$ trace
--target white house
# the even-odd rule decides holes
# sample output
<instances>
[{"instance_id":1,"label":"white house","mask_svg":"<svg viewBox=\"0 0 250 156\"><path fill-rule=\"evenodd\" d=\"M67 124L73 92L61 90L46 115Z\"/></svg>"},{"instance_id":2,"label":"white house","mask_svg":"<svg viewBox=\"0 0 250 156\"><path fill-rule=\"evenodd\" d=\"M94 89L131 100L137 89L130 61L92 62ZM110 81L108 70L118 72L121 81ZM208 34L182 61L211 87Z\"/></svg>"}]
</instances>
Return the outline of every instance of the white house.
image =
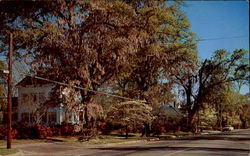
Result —
<instances>
[{"instance_id":1,"label":"white house","mask_svg":"<svg viewBox=\"0 0 250 156\"><path fill-rule=\"evenodd\" d=\"M50 107L46 109L44 108L42 104L47 100L54 85L46 81L37 79L27 76L16 85L18 89L18 105L17 109L18 115L18 119L19 123L21 121L26 122L29 124L42 123L46 125L60 124L64 122L75 124L79 124L79 123L83 122L83 111L77 111L79 112L71 111L66 111L62 104L55 105L57 106L55 107Z\"/></svg>"}]
</instances>

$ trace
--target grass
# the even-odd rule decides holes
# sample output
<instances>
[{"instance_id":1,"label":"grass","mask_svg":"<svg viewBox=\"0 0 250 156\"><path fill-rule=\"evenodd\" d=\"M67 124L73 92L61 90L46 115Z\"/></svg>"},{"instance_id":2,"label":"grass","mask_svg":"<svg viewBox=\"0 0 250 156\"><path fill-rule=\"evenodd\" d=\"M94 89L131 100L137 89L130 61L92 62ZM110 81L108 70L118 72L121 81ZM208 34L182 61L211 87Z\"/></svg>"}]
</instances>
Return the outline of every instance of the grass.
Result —
<instances>
[{"instance_id":1,"label":"grass","mask_svg":"<svg viewBox=\"0 0 250 156\"><path fill-rule=\"evenodd\" d=\"M40 143L45 142L48 140L40 139L13 139L12 142L12 144L25 144ZM0 146L2 146L6 145L6 140L0 140Z\"/></svg>"},{"instance_id":2,"label":"grass","mask_svg":"<svg viewBox=\"0 0 250 156\"><path fill-rule=\"evenodd\" d=\"M0 155L4 155L13 154L18 152L18 149L12 148L13 149L0 148Z\"/></svg>"},{"instance_id":3,"label":"grass","mask_svg":"<svg viewBox=\"0 0 250 156\"><path fill-rule=\"evenodd\" d=\"M16 145L19 144L30 144L34 143L51 142L55 142L68 144L72 144L91 145L101 144L118 143L134 141L145 140L160 138L158 139L164 139L168 138L172 136L178 136L192 134L191 132L184 132L178 131L180 132L172 133L165 133L163 134L150 137L141 137L141 134L137 133L129 133L129 136L127 140L125 137L125 135L120 135L116 132L113 132L109 135L101 135L96 138L91 139L88 141L78 141L78 138L81 136L71 136L65 137L61 136L55 137L50 137L46 139L14 139L12 140L12 144ZM5 146L6 144L6 140L0 140L0 146Z\"/></svg>"},{"instance_id":4,"label":"grass","mask_svg":"<svg viewBox=\"0 0 250 156\"><path fill-rule=\"evenodd\" d=\"M107 135L105 136L101 136L100 138L94 139L92 139L87 143L92 144L101 144L116 143L128 142L132 141L145 140L149 138L147 138L136 136L129 137L126 139L125 137L115 136L111 136Z\"/></svg>"},{"instance_id":5,"label":"grass","mask_svg":"<svg viewBox=\"0 0 250 156\"><path fill-rule=\"evenodd\" d=\"M68 144L72 144L89 145L95 145L102 144L117 143L129 142L133 141L146 140L154 138L157 138L155 137L141 137L141 134L131 133L129 133L129 136L126 140L125 135L120 135L116 133L112 133L109 135L99 135L98 137L90 139L89 141L79 141L80 136L68 137L51 137L49 140L55 141L59 143Z\"/></svg>"},{"instance_id":6,"label":"grass","mask_svg":"<svg viewBox=\"0 0 250 156\"><path fill-rule=\"evenodd\" d=\"M192 135L194 133L190 132L177 131L177 132L173 134L178 135Z\"/></svg>"}]
</instances>

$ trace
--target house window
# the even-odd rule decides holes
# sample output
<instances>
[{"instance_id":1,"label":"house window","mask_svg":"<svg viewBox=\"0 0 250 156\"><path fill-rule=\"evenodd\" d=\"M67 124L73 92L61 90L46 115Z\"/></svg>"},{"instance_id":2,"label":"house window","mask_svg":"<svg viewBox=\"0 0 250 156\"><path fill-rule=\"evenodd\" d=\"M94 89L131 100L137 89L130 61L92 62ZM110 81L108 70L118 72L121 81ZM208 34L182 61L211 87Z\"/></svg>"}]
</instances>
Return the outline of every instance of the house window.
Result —
<instances>
[{"instance_id":1,"label":"house window","mask_svg":"<svg viewBox=\"0 0 250 156\"><path fill-rule=\"evenodd\" d=\"M47 123L47 113L46 113L42 115L42 123L45 124Z\"/></svg>"},{"instance_id":2,"label":"house window","mask_svg":"<svg viewBox=\"0 0 250 156\"><path fill-rule=\"evenodd\" d=\"M45 102L46 100L45 94L43 93L39 93L39 103L41 104Z\"/></svg>"},{"instance_id":3,"label":"house window","mask_svg":"<svg viewBox=\"0 0 250 156\"><path fill-rule=\"evenodd\" d=\"M37 114L30 114L30 123L34 124L36 121L36 116L35 115Z\"/></svg>"},{"instance_id":4,"label":"house window","mask_svg":"<svg viewBox=\"0 0 250 156\"><path fill-rule=\"evenodd\" d=\"M31 103L34 104L38 103L38 101L37 94L33 93L31 93L31 97L30 97L31 99Z\"/></svg>"},{"instance_id":5,"label":"house window","mask_svg":"<svg viewBox=\"0 0 250 156\"><path fill-rule=\"evenodd\" d=\"M56 122L56 112L49 112L49 123L51 124L55 124Z\"/></svg>"},{"instance_id":6,"label":"house window","mask_svg":"<svg viewBox=\"0 0 250 156\"><path fill-rule=\"evenodd\" d=\"M27 94L22 94L21 99L21 104L28 104L29 102L29 95Z\"/></svg>"},{"instance_id":7,"label":"house window","mask_svg":"<svg viewBox=\"0 0 250 156\"><path fill-rule=\"evenodd\" d=\"M84 118L83 120L83 111L80 111L79 114L79 121L82 122L83 122Z\"/></svg>"},{"instance_id":8,"label":"house window","mask_svg":"<svg viewBox=\"0 0 250 156\"><path fill-rule=\"evenodd\" d=\"M70 123L72 123L72 112L70 113L68 113L68 120L66 120Z\"/></svg>"},{"instance_id":9,"label":"house window","mask_svg":"<svg viewBox=\"0 0 250 156\"><path fill-rule=\"evenodd\" d=\"M29 113L22 113L21 116L21 120L25 122L28 122L29 124Z\"/></svg>"}]
</instances>

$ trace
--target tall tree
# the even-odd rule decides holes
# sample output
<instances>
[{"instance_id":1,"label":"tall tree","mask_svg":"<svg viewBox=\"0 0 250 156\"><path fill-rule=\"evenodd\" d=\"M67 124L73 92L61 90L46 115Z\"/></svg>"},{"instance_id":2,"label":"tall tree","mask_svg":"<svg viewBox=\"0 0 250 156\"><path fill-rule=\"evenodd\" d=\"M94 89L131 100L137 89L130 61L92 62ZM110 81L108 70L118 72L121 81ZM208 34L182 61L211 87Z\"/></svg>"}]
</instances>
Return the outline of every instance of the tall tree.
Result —
<instances>
[{"instance_id":1,"label":"tall tree","mask_svg":"<svg viewBox=\"0 0 250 156\"><path fill-rule=\"evenodd\" d=\"M137 53L129 58L130 64L129 68L125 71L117 78L118 84L122 89L125 95L143 100L145 100L150 103L160 102L159 100L155 101L154 99L160 99L158 96L162 94L171 94L172 84L169 80L168 74L170 70L174 65L181 64L189 60L196 61L196 46L194 34L189 31L190 25L184 14L179 10L178 5L167 5L165 1L159 1L155 2L149 1L144 1L144 7L139 7L138 11L142 19L145 23L142 28L146 37L141 38L140 46Z\"/></svg>"},{"instance_id":2,"label":"tall tree","mask_svg":"<svg viewBox=\"0 0 250 156\"><path fill-rule=\"evenodd\" d=\"M248 80L249 75L247 75L247 71L249 71L249 65L241 61L241 60L245 58L247 54L247 51L243 49L234 50L233 53L228 52L225 50L219 50L215 51L214 56L210 60L208 59L201 63L200 67L192 72L187 72L187 74L183 74L182 75L183 71L173 73L176 82L182 86L186 92L186 105L188 116L189 124L188 122L189 129L194 129L196 121L196 117L199 111L203 107L204 103L212 102L216 98L219 93L220 88L224 85L228 83L233 83L236 81L243 81L243 82Z\"/></svg>"},{"instance_id":3,"label":"tall tree","mask_svg":"<svg viewBox=\"0 0 250 156\"><path fill-rule=\"evenodd\" d=\"M177 63L189 58L195 58L195 53L189 49L194 49L193 35L189 31L190 26L185 17L175 5L166 5L165 1L154 2L141 0L136 2L128 1L54 1L47 3L41 3L41 7L37 10L33 12L33 16L26 16L27 18L17 18L15 26L16 49L21 53L25 52L27 62L31 64L32 70L41 76L63 82L81 86L95 91L108 81L111 82L117 78L121 81L136 82L136 86L140 94L132 96L150 101L150 94L146 95L163 77L160 76L169 71L165 67L171 66L171 63ZM94 93L90 91L81 91L82 102L85 106L92 101ZM87 117L85 122L89 123ZM88 107L85 107L87 113Z\"/></svg>"},{"instance_id":4,"label":"tall tree","mask_svg":"<svg viewBox=\"0 0 250 156\"><path fill-rule=\"evenodd\" d=\"M4 118L6 117L5 114L7 107L7 85L6 87L7 81L7 74L3 73L3 69L7 68L6 67L6 66L0 59L0 124L4 122L4 121L8 121Z\"/></svg>"}]
</instances>

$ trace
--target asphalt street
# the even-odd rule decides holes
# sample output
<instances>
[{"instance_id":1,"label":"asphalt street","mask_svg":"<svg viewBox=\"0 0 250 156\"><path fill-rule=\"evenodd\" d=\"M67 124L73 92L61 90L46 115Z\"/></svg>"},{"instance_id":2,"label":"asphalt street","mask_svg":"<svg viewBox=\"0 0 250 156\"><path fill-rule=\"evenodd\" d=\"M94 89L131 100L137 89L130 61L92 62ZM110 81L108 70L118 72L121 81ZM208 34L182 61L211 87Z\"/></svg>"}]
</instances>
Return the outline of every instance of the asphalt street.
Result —
<instances>
[{"instance_id":1,"label":"asphalt street","mask_svg":"<svg viewBox=\"0 0 250 156\"><path fill-rule=\"evenodd\" d=\"M190 136L182 138L171 139L153 142L143 142L127 144L116 144L93 146L72 145L53 143L45 143L26 145L20 145L16 147L21 149L23 155L68 155L91 156L119 156L123 155L132 156L215 156L213 155L222 156L250 156L249 152L250 148L250 129L247 130L236 131L230 132L220 133L195 136Z\"/></svg>"}]
</instances>

